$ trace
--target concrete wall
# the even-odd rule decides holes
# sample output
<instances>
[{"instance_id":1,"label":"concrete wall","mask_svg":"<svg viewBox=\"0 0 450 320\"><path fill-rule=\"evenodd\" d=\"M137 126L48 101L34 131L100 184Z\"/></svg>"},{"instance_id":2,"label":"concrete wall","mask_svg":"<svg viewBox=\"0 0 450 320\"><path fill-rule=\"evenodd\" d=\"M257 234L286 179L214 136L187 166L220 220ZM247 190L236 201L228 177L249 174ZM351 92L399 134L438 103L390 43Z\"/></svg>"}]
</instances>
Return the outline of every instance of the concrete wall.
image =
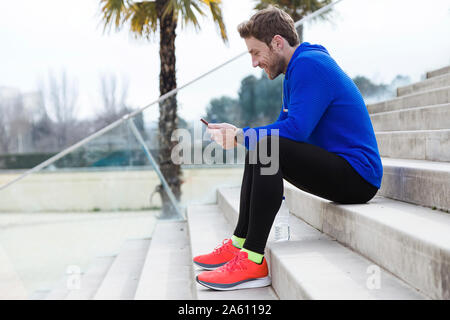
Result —
<instances>
[{"instance_id":1,"label":"concrete wall","mask_svg":"<svg viewBox=\"0 0 450 320\"><path fill-rule=\"evenodd\" d=\"M72 171L44 172L31 175L6 189L0 191L0 212L34 212L112 210L138 210L152 206L161 206L160 197L156 193L150 205L150 195L159 183L155 172L151 170L134 170L100 171ZM183 168L182 204L199 203L211 203L216 201L216 188L220 186L240 185L242 179L243 167L218 167L206 168ZM0 176L0 186L9 181L21 173L14 173L2 172Z\"/></svg>"}]
</instances>

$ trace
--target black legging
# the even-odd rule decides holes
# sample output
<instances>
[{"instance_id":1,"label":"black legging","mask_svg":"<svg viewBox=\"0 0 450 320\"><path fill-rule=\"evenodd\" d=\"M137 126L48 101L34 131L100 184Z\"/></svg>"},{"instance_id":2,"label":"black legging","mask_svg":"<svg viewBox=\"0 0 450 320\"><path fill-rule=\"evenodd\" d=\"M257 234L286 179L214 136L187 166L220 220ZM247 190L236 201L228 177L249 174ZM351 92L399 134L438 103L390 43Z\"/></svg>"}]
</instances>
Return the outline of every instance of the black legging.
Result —
<instances>
[{"instance_id":1,"label":"black legging","mask_svg":"<svg viewBox=\"0 0 450 320\"><path fill-rule=\"evenodd\" d=\"M283 193L283 178L289 182L304 191L335 202L346 204L365 203L374 197L378 189L362 178L344 158L311 144L291 140L279 137L279 166L275 174L267 175L261 174L261 168L266 168L270 166L265 159L261 162L258 155L253 161L249 161L249 156L251 152L247 152L240 197L240 205L238 222L234 232L235 236L245 238L244 248L258 253L263 254L272 224L281 204ZM258 146L266 141L268 148L268 152L270 156L270 136L263 139Z\"/></svg>"}]
</instances>

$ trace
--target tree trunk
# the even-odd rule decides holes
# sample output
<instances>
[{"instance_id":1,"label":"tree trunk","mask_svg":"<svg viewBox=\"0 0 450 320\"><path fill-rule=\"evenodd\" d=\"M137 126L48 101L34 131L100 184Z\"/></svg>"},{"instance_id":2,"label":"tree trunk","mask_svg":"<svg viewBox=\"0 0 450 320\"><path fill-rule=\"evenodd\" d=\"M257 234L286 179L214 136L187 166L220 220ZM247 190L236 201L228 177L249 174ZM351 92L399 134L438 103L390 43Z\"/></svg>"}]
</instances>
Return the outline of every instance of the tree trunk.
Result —
<instances>
[{"instance_id":1,"label":"tree trunk","mask_svg":"<svg viewBox=\"0 0 450 320\"><path fill-rule=\"evenodd\" d=\"M301 44L303 41L303 25L299 25L296 29L299 37L299 43Z\"/></svg>"},{"instance_id":2,"label":"tree trunk","mask_svg":"<svg viewBox=\"0 0 450 320\"><path fill-rule=\"evenodd\" d=\"M297 13L298 8L294 8L293 12L291 13L292 19L293 17L294 22L296 22L302 19L302 18L306 15ZM299 43L301 44L303 41L303 27L304 29L303 23L296 28L297 33L299 37Z\"/></svg>"},{"instance_id":3,"label":"tree trunk","mask_svg":"<svg viewBox=\"0 0 450 320\"><path fill-rule=\"evenodd\" d=\"M177 107L176 94L159 104L160 113L159 124L159 134L158 138L159 144L159 154L158 158L161 171L175 196L179 201L181 193L181 170L180 165L174 164L171 160L171 150L176 145L176 141L172 142L171 139L172 132L178 127ZM163 9L168 0L157 0L156 3L160 25L160 94L163 95L177 87L176 80L176 68L175 45L177 21L174 19L173 14L167 14L164 18L162 15ZM164 190L160 185L159 190L162 201L162 214L159 218L168 219L175 218L177 214Z\"/></svg>"}]
</instances>

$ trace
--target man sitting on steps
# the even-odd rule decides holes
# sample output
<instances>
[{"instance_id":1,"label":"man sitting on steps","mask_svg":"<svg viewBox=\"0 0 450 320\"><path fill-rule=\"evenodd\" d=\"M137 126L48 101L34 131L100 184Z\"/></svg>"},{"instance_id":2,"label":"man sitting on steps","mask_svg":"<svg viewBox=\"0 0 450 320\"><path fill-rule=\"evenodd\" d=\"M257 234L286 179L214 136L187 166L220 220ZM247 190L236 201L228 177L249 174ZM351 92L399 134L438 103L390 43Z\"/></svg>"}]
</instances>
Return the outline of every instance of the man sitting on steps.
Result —
<instances>
[{"instance_id":1,"label":"man sitting on steps","mask_svg":"<svg viewBox=\"0 0 450 320\"><path fill-rule=\"evenodd\" d=\"M218 290L228 290L266 286L271 284L264 252L268 236L275 217L281 204L283 195L283 179L304 191L335 202L346 204L365 203L374 197L381 185L383 170L375 135L365 103L356 85L341 69L323 46L304 42L300 45L292 17L273 6L256 13L250 20L240 24L237 29L244 40L251 55L253 67L261 67L271 80L284 73L282 109L278 118L274 123L262 127L238 129L230 123L209 124L208 129L213 139L227 149L242 143L248 148L240 196L239 218L231 239L227 239L210 253L193 258L195 264L207 270L197 275L197 281L204 286ZM257 150L266 148L277 164L273 172L267 173L268 163Z\"/></svg>"}]
</instances>

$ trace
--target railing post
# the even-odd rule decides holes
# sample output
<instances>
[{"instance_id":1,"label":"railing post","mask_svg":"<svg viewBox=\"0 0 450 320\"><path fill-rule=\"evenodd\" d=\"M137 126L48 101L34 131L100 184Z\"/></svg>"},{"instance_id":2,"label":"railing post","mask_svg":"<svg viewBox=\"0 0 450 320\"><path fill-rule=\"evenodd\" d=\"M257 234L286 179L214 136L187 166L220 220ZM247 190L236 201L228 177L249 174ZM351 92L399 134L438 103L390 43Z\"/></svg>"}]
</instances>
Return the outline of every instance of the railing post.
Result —
<instances>
[{"instance_id":1,"label":"railing post","mask_svg":"<svg viewBox=\"0 0 450 320\"><path fill-rule=\"evenodd\" d=\"M155 160L151 154L142 136L136 127L132 117L128 122L131 129L134 135L143 148L150 163L154 169L162 185L178 215L178 219L185 220L185 218L178 205L176 198L166 180L159 168L159 167Z\"/></svg>"}]
</instances>

